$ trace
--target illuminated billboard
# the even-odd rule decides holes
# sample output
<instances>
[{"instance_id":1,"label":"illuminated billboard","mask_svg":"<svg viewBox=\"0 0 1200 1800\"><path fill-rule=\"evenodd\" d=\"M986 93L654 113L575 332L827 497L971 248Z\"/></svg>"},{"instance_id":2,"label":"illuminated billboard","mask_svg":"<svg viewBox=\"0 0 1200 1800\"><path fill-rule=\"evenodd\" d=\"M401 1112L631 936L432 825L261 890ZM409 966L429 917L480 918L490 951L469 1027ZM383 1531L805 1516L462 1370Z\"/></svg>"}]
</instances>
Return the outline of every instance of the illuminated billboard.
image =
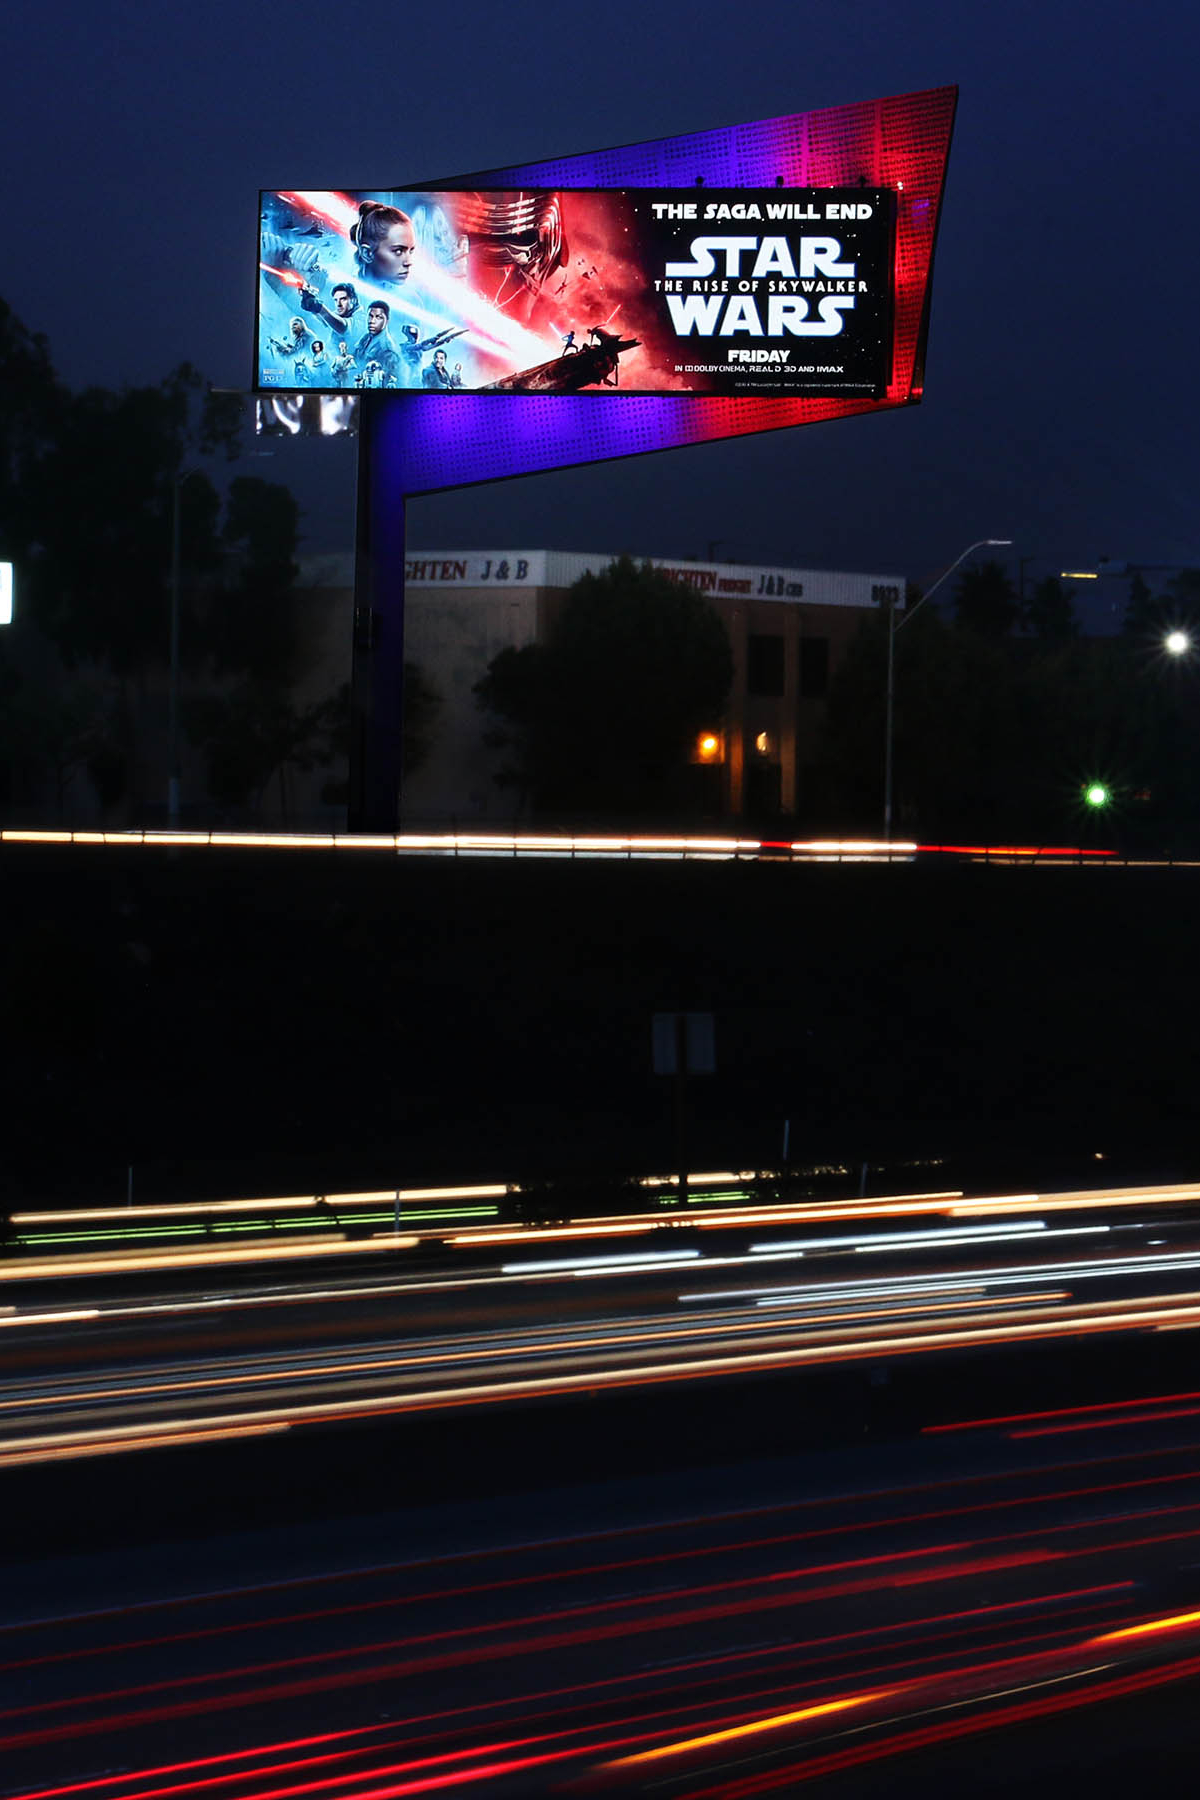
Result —
<instances>
[{"instance_id":1,"label":"illuminated billboard","mask_svg":"<svg viewBox=\"0 0 1200 1800\"><path fill-rule=\"evenodd\" d=\"M958 90L948 86L682 135L403 184L404 193L582 192L683 188L691 198L782 187L789 198L809 189L884 191L895 197L891 272L891 363L884 393L634 393L622 385L621 405L595 404L594 390L551 400L538 393L514 394L501 407L479 392L402 389L381 390L368 399L380 503L393 498L883 411L917 403L924 392L932 274ZM273 333L285 344L294 318L306 333L314 322L299 302L299 267L270 285ZM346 196L338 225L347 242L359 209ZM317 294L330 312L338 310L330 278ZM282 211L272 214L281 240L295 227ZM306 229L314 249L324 230L315 214ZM338 356L326 320L321 355ZM263 241L261 254L283 246Z\"/></svg>"},{"instance_id":2,"label":"illuminated billboard","mask_svg":"<svg viewBox=\"0 0 1200 1800\"><path fill-rule=\"evenodd\" d=\"M265 390L465 392L550 395L809 395L880 398L890 380L894 195L881 187L785 188L763 189L459 190L356 193L272 191L263 195L260 220L258 386Z\"/></svg>"}]
</instances>

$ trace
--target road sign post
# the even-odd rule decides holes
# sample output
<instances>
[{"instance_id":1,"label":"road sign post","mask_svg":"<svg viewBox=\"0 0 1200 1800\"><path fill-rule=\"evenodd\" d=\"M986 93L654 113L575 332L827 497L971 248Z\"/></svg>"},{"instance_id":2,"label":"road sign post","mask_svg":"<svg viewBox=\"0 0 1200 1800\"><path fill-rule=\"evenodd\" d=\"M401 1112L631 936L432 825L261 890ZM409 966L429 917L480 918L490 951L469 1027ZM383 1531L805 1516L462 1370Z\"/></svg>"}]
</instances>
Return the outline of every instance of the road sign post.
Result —
<instances>
[{"instance_id":1,"label":"road sign post","mask_svg":"<svg viewBox=\"0 0 1200 1800\"><path fill-rule=\"evenodd\" d=\"M713 1014L694 1012L655 1013L652 1017L652 1056L654 1073L674 1076L674 1098L676 1165L678 1172L677 1200L685 1205L688 1199L687 1111L687 1078L689 1074L711 1074L715 1072L715 1035Z\"/></svg>"}]
</instances>

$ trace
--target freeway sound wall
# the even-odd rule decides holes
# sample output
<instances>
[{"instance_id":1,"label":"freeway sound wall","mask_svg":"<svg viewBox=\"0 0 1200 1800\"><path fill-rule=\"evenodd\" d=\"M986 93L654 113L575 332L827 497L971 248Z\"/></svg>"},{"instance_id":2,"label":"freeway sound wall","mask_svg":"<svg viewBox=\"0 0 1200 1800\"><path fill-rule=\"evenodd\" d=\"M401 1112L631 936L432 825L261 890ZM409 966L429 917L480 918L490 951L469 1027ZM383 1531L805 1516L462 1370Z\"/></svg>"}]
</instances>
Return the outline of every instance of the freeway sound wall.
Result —
<instances>
[{"instance_id":1,"label":"freeway sound wall","mask_svg":"<svg viewBox=\"0 0 1200 1800\"><path fill-rule=\"evenodd\" d=\"M718 1073L693 1086L693 1167L776 1165L786 1117L795 1160L971 1154L983 1171L1028 1155L1123 1156L1145 1171L1194 1166L1196 968L1192 939L1200 871L944 866L591 865L459 860L413 862L380 855L6 847L0 860L5 925L0 996L15 1067L6 1095L6 1201L124 1198L131 1163L137 1198L247 1191L262 1193L670 1167L670 1095L650 1067L650 1014L678 1008L715 1012Z\"/></svg>"}]
</instances>

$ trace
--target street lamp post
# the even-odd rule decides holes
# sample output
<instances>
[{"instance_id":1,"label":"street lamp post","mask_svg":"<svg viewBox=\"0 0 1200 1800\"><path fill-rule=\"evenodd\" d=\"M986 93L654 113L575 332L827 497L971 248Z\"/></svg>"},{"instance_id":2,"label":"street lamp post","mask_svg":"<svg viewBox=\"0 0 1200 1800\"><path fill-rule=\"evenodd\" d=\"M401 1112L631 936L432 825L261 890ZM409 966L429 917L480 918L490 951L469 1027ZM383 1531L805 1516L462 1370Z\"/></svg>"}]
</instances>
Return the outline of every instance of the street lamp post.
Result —
<instances>
[{"instance_id":1,"label":"street lamp post","mask_svg":"<svg viewBox=\"0 0 1200 1800\"><path fill-rule=\"evenodd\" d=\"M178 829L180 817L181 768L179 722L180 653L181 512L181 490L185 482L200 471L197 467L178 470L173 477L170 591L170 619L167 816L169 829Z\"/></svg>"},{"instance_id":2,"label":"street lamp post","mask_svg":"<svg viewBox=\"0 0 1200 1800\"><path fill-rule=\"evenodd\" d=\"M895 599L889 601L885 734L884 805L884 838L889 845L892 839L895 671L895 637L897 632L959 567L975 551L984 547L1010 547L1012 540L985 539L972 542L953 562L897 624Z\"/></svg>"}]
</instances>

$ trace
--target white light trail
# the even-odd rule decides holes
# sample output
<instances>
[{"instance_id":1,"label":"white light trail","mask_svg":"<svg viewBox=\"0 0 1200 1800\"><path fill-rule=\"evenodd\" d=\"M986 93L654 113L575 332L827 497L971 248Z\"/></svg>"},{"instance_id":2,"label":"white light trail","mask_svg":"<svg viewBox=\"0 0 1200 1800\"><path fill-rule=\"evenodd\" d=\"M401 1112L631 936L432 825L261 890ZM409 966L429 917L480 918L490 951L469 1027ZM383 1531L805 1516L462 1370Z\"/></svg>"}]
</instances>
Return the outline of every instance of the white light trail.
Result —
<instances>
[{"instance_id":1,"label":"white light trail","mask_svg":"<svg viewBox=\"0 0 1200 1800\"><path fill-rule=\"evenodd\" d=\"M597 1271L627 1269L642 1269L697 1260L700 1256L699 1249L683 1249L674 1251L636 1253L582 1258L559 1259L503 1265L501 1272L506 1275L521 1276L536 1273Z\"/></svg>"},{"instance_id":2,"label":"white light trail","mask_svg":"<svg viewBox=\"0 0 1200 1800\"><path fill-rule=\"evenodd\" d=\"M1008 1225L990 1225L968 1226L921 1232L874 1233L858 1233L854 1235L768 1242L751 1246L751 1254L768 1255L787 1251L829 1248L874 1247L890 1249L941 1243L960 1244L1013 1237L1030 1237L1048 1230L1043 1221L1015 1221ZM1109 1231L1108 1225L1091 1229Z\"/></svg>"}]
</instances>

